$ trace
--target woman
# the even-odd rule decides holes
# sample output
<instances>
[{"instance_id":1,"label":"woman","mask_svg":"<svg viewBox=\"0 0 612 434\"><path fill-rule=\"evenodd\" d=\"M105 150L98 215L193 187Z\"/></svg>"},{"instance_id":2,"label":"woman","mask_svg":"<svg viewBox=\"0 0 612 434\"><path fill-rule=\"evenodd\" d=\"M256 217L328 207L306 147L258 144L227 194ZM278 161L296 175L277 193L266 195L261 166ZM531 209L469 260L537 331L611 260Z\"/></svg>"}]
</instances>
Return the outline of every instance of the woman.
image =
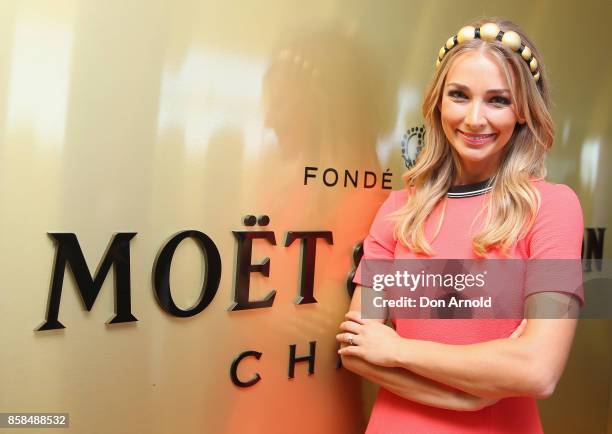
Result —
<instances>
[{"instance_id":1,"label":"woman","mask_svg":"<svg viewBox=\"0 0 612 434\"><path fill-rule=\"evenodd\" d=\"M582 212L576 195L567 186L545 182L544 156L553 143L553 125L549 109L547 81L540 54L522 31L512 22L486 18L460 30L440 51L435 74L424 96L423 113L426 125L426 144L414 165L404 176L408 189L392 193L380 209L364 245L364 259L424 258L467 259L492 258L541 259L580 259L583 228ZM575 332L576 319L503 319L481 320L434 319L395 319L393 329L380 320L361 319L361 291L370 291L357 269L355 281L358 285L337 339L342 343L340 351L344 367L382 386L376 400L367 433L542 433L535 400L551 396L564 368ZM574 311L582 301L581 292L534 292L524 299L525 312L546 298L556 300Z\"/></svg>"}]
</instances>

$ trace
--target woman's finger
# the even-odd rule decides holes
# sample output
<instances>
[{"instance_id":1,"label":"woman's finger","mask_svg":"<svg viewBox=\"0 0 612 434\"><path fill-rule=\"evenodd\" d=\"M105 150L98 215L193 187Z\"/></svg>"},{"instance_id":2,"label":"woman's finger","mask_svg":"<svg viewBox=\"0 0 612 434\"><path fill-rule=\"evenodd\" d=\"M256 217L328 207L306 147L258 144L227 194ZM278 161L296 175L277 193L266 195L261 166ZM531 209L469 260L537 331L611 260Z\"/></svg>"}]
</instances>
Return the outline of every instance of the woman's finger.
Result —
<instances>
[{"instance_id":1,"label":"woman's finger","mask_svg":"<svg viewBox=\"0 0 612 434\"><path fill-rule=\"evenodd\" d=\"M356 338L357 340L357 336L351 333L341 333L336 335L336 340L341 343L344 343L350 345L357 345Z\"/></svg>"},{"instance_id":2,"label":"woman's finger","mask_svg":"<svg viewBox=\"0 0 612 434\"><path fill-rule=\"evenodd\" d=\"M345 314L345 318L351 321L353 321L360 324L364 324L364 320L361 317L361 313L356 311L350 311Z\"/></svg>"},{"instance_id":3,"label":"woman's finger","mask_svg":"<svg viewBox=\"0 0 612 434\"><path fill-rule=\"evenodd\" d=\"M349 346L339 349L337 353L343 356L354 356L358 357L361 356L361 351L360 347L353 345L354 346Z\"/></svg>"},{"instance_id":4,"label":"woman's finger","mask_svg":"<svg viewBox=\"0 0 612 434\"><path fill-rule=\"evenodd\" d=\"M355 322L351 321L345 321L340 324L340 330L347 332L349 332L355 334L359 334L361 330L361 325Z\"/></svg>"}]
</instances>

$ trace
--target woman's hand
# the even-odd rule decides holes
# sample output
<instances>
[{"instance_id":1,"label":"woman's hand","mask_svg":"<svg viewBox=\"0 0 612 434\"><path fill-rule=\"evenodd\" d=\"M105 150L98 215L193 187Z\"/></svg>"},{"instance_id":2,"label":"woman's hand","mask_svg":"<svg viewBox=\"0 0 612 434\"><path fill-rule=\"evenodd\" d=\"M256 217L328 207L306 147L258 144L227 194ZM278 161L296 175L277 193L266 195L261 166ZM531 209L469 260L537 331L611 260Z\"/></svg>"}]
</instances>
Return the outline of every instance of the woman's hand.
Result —
<instances>
[{"instance_id":1,"label":"woman's hand","mask_svg":"<svg viewBox=\"0 0 612 434\"><path fill-rule=\"evenodd\" d=\"M340 349L338 353L343 356L354 356L376 365L387 367L392 367L397 366L396 359L397 361L396 353L402 338L391 328L375 320L362 319L359 312L351 311L345 315L346 321L340 324L341 333L335 337L340 343L349 344Z\"/></svg>"}]
</instances>

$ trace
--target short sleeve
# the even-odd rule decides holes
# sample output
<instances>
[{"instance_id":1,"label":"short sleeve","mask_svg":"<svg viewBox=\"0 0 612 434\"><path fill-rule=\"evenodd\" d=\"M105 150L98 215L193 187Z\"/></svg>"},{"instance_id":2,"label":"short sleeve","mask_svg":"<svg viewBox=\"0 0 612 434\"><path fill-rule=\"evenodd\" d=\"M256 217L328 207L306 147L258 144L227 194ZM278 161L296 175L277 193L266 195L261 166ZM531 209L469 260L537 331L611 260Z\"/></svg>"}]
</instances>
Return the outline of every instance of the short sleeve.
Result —
<instances>
[{"instance_id":1,"label":"short sleeve","mask_svg":"<svg viewBox=\"0 0 612 434\"><path fill-rule=\"evenodd\" d=\"M578 198L572 189L565 185L559 184L550 184L546 190L541 191L542 203L529 237L529 259L580 259L584 227L582 210Z\"/></svg>"},{"instance_id":2,"label":"short sleeve","mask_svg":"<svg viewBox=\"0 0 612 434\"><path fill-rule=\"evenodd\" d=\"M572 189L565 185L559 184L547 184L541 188L541 205L535 222L527 238L529 249L529 259L532 275L530 279L534 284L526 286L525 297L538 292L563 292L576 296L582 304L584 299L582 284L582 272L581 255L584 226L582 210L577 196Z\"/></svg>"},{"instance_id":3,"label":"short sleeve","mask_svg":"<svg viewBox=\"0 0 612 434\"><path fill-rule=\"evenodd\" d=\"M364 260L379 259L394 259L395 252L395 248L397 241L394 236L395 221L388 216L398 209L402 204L398 203L398 196L400 192L394 190L387 198L378 211L367 235L363 243L363 256L360 263L355 272L353 282L363 286L362 277L362 264Z\"/></svg>"}]
</instances>

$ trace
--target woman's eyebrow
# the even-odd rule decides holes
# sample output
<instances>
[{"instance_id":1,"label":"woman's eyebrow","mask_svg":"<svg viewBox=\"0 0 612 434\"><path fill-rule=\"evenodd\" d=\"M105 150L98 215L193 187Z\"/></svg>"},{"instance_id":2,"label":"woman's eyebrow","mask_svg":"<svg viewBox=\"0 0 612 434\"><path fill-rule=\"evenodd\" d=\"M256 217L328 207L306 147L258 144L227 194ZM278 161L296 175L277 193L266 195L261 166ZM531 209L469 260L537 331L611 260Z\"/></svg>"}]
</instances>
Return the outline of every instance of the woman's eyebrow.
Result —
<instances>
[{"instance_id":1,"label":"woman's eyebrow","mask_svg":"<svg viewBox=\"0 0 612 434\"><path fill-rule=\"evenodd\" d=\"M511 91L508 89L502 88L500 89L490 89L485 92L487 93L508 93Z\"/></svg>"},{"instance_id":2,"label":"woman's eyebrow","mask_svg":"<svg viewBox=\"0 0 612 434\"><path fill-rule=\"evenodd\" d=\"M451 82L446 85L446 87L453 86L459 89L464 90L469 90L471 89L467 86L463 84L455 82ZM490 89L485 92L486 93L509 93L510 91L509 89L505 88L502 88L498 89Z\"/></svg>"},{"instance_id":3,"label":"woman's eyebrow","mask_svg":"<svg viewBox=\"0 0 612 434\"><path fill-rule=\"evenodd\" d=\"M453 86L454 86L461 89L466 89L464 90L470 89L467 86L459 83L453 82L446 84L446 87Z\"/></svg>"}]
</instances>

